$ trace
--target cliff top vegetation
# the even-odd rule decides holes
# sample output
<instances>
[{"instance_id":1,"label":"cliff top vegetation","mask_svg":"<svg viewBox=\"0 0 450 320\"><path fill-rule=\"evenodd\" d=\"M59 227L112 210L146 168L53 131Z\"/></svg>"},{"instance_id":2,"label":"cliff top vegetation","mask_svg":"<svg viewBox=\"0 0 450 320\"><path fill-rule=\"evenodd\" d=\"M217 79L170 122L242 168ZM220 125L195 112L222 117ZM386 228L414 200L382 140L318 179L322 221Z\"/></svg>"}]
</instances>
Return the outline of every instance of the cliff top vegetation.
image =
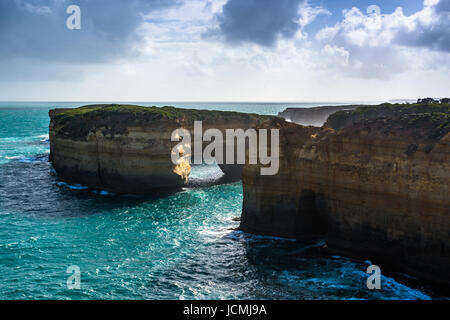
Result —
<instances>
[{"instance_id":1,"label":"cliff top vegetation","mask_svg":"<svg viewBox=\"0 0 450 320\"><path fill-rule=\"evenodd\" d=\"M262 115L236 112L226 111L204 110L176 108L171 106L157 107L155 106L149 107L134 105L110 104L98 104L96 105L88 105L72 109L54 109L49 112L52 121L51 125L56 134L65 136L76 139L83 139L88 135L90 131L100 128L104 128L105 132L112 135L125 133L128 126L154 126L155 120L160 123L169 122L175 125L176 123L181 124L193 125L193 121L199 120L213 124L226 121L231 123L236 122L243 123L255 121L265 121L272 117Z\"/></svg>"},{"instance_id":2,"label":"cliff top vegetation","mask_svg":"<svg viewBox=\"0 0 450 320\"><path fill-rule=\"evenodd\" d=\"M361 106L353 110L338 111L330 116L324 126L338 130L350 126L361 121L380 118L395 119L399 119L407 115L409 123L415 123L418 125L426 118L430 118L437 127L448 128L449 124L450 108L450 104L440 104L432 103L426 104L422 103L408 104L395 104L385 103L380 105L370 106ZM422 119L422 121L414 121L417 120Z\"/></svg>"}]
</instances>

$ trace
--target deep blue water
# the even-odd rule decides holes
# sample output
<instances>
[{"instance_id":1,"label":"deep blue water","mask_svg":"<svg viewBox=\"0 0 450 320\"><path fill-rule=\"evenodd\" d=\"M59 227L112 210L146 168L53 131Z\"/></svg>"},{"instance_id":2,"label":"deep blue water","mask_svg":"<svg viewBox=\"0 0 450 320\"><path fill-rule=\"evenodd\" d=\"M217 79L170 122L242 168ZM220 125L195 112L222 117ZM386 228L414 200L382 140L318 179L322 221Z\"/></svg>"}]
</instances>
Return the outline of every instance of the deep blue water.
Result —
<instances>
[{"instance_id":1,"label":"deep blue water","mask_svg":"<svg viewBox=\"0 0 450 320\"><path fill-rule=\"evenodd\" d=\"M371 291L366 288L366 269L370 262L320 255L316 249L324 243L307 243L275 238L254 236L231 230L239 225L232 218L240 216L242 205L242 184L238 183L214 185L213 181L221 177L221 171L215 166L198 166L193 169L191 186L183 191L166 197L154 198L112 194L79 186L70 186L59 181L47 160L49 151L48 134L48 110L55 107L76 107L81 103L0 103L0 299L430 299L429 294L399 282L400 277L382 277L382 290ZM275 114L285 108L288 104L174 104L178 106ZM67 277L66 268L75 264L81 269L81 290L68 290L66 283ZM310 106L314 104L296 104L300 106Z\"/></svg>"}]
</instances>

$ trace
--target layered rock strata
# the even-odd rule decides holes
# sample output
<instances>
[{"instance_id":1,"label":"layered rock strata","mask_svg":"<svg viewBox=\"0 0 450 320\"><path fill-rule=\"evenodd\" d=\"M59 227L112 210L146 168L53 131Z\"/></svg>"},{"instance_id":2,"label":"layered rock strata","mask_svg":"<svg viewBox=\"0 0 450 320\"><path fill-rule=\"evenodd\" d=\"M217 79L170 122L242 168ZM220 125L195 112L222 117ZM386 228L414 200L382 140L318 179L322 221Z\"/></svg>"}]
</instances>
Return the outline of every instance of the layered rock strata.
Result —
<instances>
[{"instance_id":1,"label":"layered rock strata","mask_svg":"<svg viewBox=\"0 0 450 320\"><path fill-rule=\"evenodd\" d=\"M156 191L173 190L180 188L186 183L191 168L189 163L185 161L174 165L171 160L171 150L178 142L171 142L171 135L174 130L181 128L187 129L193 134L194 121L202 121L204 131L210 128L216 128L223 132L227 129L246 129L257 125L268 119L268 117L244 113L181 109L170 107L163 108L116 105L93 105L74 109L56 109L50 111L50 159L58 175L62 180L120 193L148 194ZM228 167L222 164L222 168L225 173L234 177L240 177L242 165Z\"/></svg>"},{"instance_id":2,"label":"layered rock strata","mask_svg":"<svg viewBox=\"0 0 450 320\"><path fill-rule=\"evenodd\" d=\"M450 109L448 105L430 109L426 107L385 105L376 107L376 112L368 107L330 117L327 127L319 128L305 127L277 120L265 123L263 127L276 127L280 129L280 170L277 176L260 176L259 165L245 165L243 175L244 201L240 228L248 232L300 239L324 236L331 251L372 260L382 266L389 266L432 282L450 288L450 191Z\"/></svg>"}]
</instances>

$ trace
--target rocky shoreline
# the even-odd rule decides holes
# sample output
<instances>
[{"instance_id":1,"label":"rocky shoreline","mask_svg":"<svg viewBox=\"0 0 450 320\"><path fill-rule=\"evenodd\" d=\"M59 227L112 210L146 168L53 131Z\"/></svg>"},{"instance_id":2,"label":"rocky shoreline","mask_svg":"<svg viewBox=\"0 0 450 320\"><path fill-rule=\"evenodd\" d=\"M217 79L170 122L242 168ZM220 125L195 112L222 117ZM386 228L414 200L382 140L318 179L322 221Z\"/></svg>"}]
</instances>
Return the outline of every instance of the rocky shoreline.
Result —
<instances>
[{"instance_id":1,"label":"rocky shoreline","mask_svg":"<svg viewBox=\"0 0 450 320\"><path fill-rule=\"evenodd\" d=\"M323 128L304 127L278 120L274 120L263 125L280 128L280 170L278 176L266 177L257 174L258 165L246 165L243 174L244 202L240 229L247 232L299 239L318 237L325 237L329 252L372 260L373 263L391 267L430 282L439 287L450 288L450 277L448 273L450 265L450 160L450 106L441 104L435 105L385 105L370 107L361 107L351 111L342 111L332 114Z\"/></svg>"},{"instance_id":2,"label":"rocky shoreline","mask_svg":"<svg viewBox=\"0 0 450 320\"><path fill-rule=\"evenodd\" d=\"M391 267L446 289L450 289L450 217L450 104L422 103L413 104L339 107L339 111L328 107L325 112L330 114L322 127L302 126L279 118L229 112L113 105L98 105L66 110L58 109L50 111L50 158L58 175L62 180L121 193L147 194L159 190L178 190L184 185L190 171L190 166L177 167L170 160L170 153L174 144L171 140L171 132L180 127L192 130L193 121L202 119L204 128L232 129L236 128L279 129L280 143L279 173L273 176L260 175L261 165L220 165L223 172L230 177L238 178L242 175L244 197L240 229L251 233L299 239L325 238L329 252L371 260L374 264Z\"/></svg>"}]
</instances>

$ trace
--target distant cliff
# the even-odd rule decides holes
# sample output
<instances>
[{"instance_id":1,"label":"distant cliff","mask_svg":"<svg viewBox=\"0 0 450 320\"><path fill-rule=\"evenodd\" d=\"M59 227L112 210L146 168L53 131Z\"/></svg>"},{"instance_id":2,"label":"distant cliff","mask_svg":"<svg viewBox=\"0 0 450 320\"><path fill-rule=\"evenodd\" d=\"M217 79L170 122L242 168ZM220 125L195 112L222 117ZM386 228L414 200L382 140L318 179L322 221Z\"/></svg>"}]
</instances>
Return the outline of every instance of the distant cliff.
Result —
<instances>
[{"instance_id":1,"label":"distant cliff","mask_svg":"<svg viewBox=\"0 0 450 320\"><path fill-rule=\"evenodd\" d=\"M120 193L146 194L166 190L176 190L183 186L187 181L191 168L189 163L172 164L171 151L177 142L171 142L171 132L182 127L191 131L196 120L203 121L203 129L216 128L220 130L253 127L270 118L265 116L233 112L182 109L171 107L145 107L129 105L91 105L73 109L56 109L49 112L51 120L49 129L50 143L50 159L59 177L68 182L83 184L93 188L98 188ZM241 175L243 165L220 165L225 174L235 178Z\"/></svg>"},{"instance_id":2,"label":"distant cliff","mask_svg":"<svg viewBox=\"0 0 450 320\"><path fill-rule=\"evenodd\" d=\"M338 111L345 110L354 110L359 106L353 105L346 105L344 106L327 106L307 108L288 108L281 112L279 112L278 116L290 122L307 126L312 126L321 127L327 120L330 115Z\"/></svg>"},{"instance_id":3,"label":"distant cliff","mask_svg":"<svg viewBox=\"0 0 450 320\"><path fill-rule=\"evenodd\" d=\"M264 123L263 127L280 128L280 170L277 176L260 176L258 165L246 165L243 174L244 202L240 228L247 232L300 239L305 238L325 237L329 250L345 255L370 259L382 266L389 266L442 286L450 287L450 186L450 106L387 105L359 108L353 111L341 111L332 115L324 128L305 127L277 120Z\"/></svg>"}]
</instances>

